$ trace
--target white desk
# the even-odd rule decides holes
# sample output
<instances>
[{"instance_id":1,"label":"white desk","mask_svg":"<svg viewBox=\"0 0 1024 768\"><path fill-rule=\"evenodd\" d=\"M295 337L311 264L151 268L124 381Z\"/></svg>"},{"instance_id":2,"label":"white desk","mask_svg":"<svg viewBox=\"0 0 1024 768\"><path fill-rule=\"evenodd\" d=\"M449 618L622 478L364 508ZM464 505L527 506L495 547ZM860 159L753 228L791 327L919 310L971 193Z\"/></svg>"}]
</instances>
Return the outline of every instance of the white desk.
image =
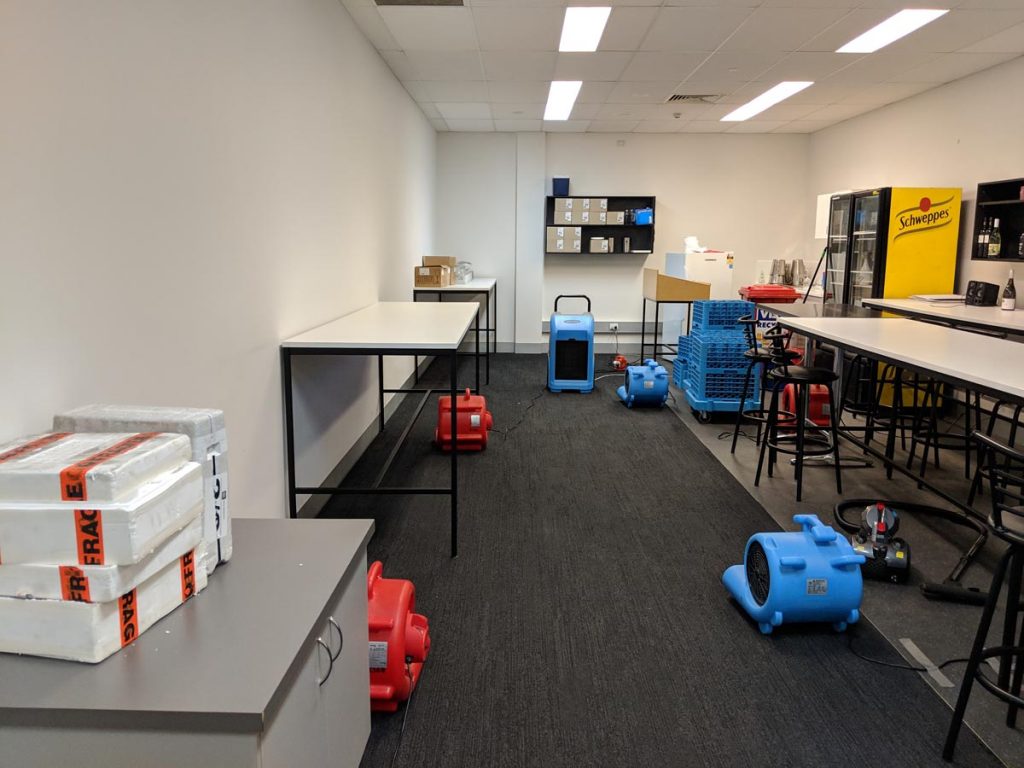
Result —
<instances>
[{"instance_id":1,"label":"white desk","mask_svg":"<svg viewBox=\"0 0 1024 768\"><path fill-rule=\"evenodd\" d=\"M901 319L849 318L806 318L780 317L779 324L810 338L863 354L869 357L938 378L953 384L988 393L1001 398L1024 402L1024 345L1013 341L983 336L965 331Z\"/></svg>"},{"instance_id":2,"label":"white desk","mask_svg":"<svg viewBox=\"0 0 1024 768\"><path fill-rule=\"evenodd\" d=\"M1024 311L1004 311L997 307L968 306L963 304L942 304L913 299L872 299L862 299L862 304L866 307L887 311L910 317L934 319L957 326L1024 335Z\"/></svg>"},{"instance_id":3,"label":"white desk","mask_svg":"<svg viewBox=\"0 0 1024 768\"><path fill-rule=\"evenodd\" d=\"M446 390L454 402L457 395L457 370L458 350L474 322L478 309L474 304L454 303L380 302L285 340L280 344L284 400L289 512L292 518L297 517L296 496L302 494L351 495L449 495L451 500L451 557L457 555L458 499L457 450L449 451L451 480L449 487L405 487L380 485L427 402L436 391L431 389L401 389L385 388L383 362L384 355L415 356L447 356L449 360L449 386ZM297 355L375 355L378 359L378 424L380 432L384 430L384 395L390 393L417 393L423 395L414 414L369 488L341 487L300 487L296 485L292 381L292 358ZM480 326L476 323L476 385L479 392ZM457 432L457 412L453 407L451 415L451 428L453 443Z\"/></svg>"},{"instance_id":4,"label":"white desk","mask_svg":"<svg viewBox=\"0 0 1024 768\"><path fill-rule=\"evenodd\" d=\"M489 384L490 357L493 343L493 352L497 353L497 282L496 278L474 277L470 282L440 287L413 287L413 302L417 301L421 295L436 295L438 303L443 301L445 295L451 294L475 298L484 296L484 326L481 330L485 333L484 357L485 361L485 382ZM416 376L418 382L418 358L415 358ZM479 327L480 319L478 310L476 322Z\"/></svg>"}]
</instances>

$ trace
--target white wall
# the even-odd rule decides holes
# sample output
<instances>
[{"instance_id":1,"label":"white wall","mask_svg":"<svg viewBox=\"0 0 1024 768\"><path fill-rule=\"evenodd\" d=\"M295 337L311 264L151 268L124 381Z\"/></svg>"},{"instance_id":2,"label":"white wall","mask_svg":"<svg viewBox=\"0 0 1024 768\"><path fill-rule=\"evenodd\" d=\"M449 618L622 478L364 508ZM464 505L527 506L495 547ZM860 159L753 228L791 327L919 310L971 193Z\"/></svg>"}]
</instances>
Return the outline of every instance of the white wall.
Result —
<instances>
[{"instance_id":1,"label":"white wall","mask_svg":"<svg viewBox=\"0 0 1024 768\"><path fill-rule=\"evenodd\" d=\"M434 131L337 0L143 2L34 0L0 4L0 99L4 112L0 141L0 207L4 212L0 240L0 355L5 363L0 395L0 440L46 430L54 411L94 401L211 406L225 409L231 445L232 509L237 516L282 516L285 506L278 341L377 300L410 295L412 265L432 244ZM300 483L319 483L375 415L375 366L367 360L300 361L296 373Z\"/></svg>"},{"instance_id":2,"label":"white wall","mask_svg":"<svg viewBox=\"0 0 1024 768\"><path fill-rule=\"evenodd\" d=\"M865 189L877 186L957 186L963 189L965 215L961 220L960 289L972 278L1003 284L1010 264L974 262L970 261L970 241L977 183L1024 177L1024 58L1020 58L842 123L810 136L810 187L806 199L809 212L813 210L813 194L839 188Z\"/></svg>"},{"instance_id":3,"label":"white wall","mask_svg":"<svg viewBox=\"0 0 1024 768\"><path fill-rule=\"evenodd\" d=\"M813 231L813 212L806 207L808 137L800 135L701 135L517 134L514 144L503 134L448 133L438 138L437 229L440 249L451 243L467 250L490 236L493 243L490 259L502 276L514 269L516 290L516 341L522 351L544 342L540 323L550 315L554 297L560 293L588 293L597 320L640 321L643 266L663 268L665 252L682 250L684 235L697 234L706 245L736 252L735 287L757 281L757 259L809 257L808 241ZM544 198L552 175L571 176L571 194L592 196L653 195L657 197L655 252L651 256L544 256ZM516 246L501 241L515 224Z\"/></svg>"}]
</instances>

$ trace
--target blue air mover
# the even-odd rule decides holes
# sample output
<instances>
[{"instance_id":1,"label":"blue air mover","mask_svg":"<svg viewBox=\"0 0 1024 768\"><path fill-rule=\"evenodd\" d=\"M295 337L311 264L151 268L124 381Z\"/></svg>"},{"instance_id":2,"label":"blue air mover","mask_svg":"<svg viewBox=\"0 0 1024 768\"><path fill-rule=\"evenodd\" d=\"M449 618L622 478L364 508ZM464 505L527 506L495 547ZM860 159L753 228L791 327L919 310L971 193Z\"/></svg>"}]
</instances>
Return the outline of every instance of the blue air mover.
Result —
<instances>
[{"instance_id":1,"label":"blue air mover","mask_svg":"<svg viewBox=\"0 0 1024 768\"><path fill-rule=\"evenodd\" d=\"M644 365L630 366L626 368L624 384L617 389L617 393L621 400L629 407L636 405L662 406L667 401L669 376L666 369L653 359L647 359Z\"/></svg>"},{"instance_id":2,"label":"blue air mover","mask_svg":"<svg viewBox=\"0 0 1024 768\"><path fill-rule=\"evenodd\" d=\"M800 514L792 519L803 527L801 532L759 533L752 536L746 546L744 564L729 567L722 576L723 583L732 595L758 624L762 633L767 634L784 622L831 622L838 632L858 621L863 588L860 566L866 558L855 553L850 543L833 529L821 523L817 516Z\"/></svg>"},{"instance_id":3,"label":"blue air mover","mask_svg":"<svg viewBox=\"0 0 1024 768\"><path fill-rule=\"evenodd\" d=\"M589 297L582 295L559 295L555 300L553 313L550 320L550 333L548 363L548 387L551 392L574 391L590 393L594 386L594 319L590 313L591 305ZM559 301L564 298L586 299L588 311L584 314L562 314L558 312Z\"/></svg>"}]
</instances>

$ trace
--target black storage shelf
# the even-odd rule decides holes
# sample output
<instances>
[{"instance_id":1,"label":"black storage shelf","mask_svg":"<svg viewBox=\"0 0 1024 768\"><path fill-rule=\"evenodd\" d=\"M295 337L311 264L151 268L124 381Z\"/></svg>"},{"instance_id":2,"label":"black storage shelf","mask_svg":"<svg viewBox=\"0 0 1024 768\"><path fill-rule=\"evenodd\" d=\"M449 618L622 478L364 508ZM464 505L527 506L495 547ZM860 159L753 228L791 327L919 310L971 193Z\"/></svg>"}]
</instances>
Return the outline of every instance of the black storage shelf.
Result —
<instances>
[{"instance_id":1,"label":"black storage shelf","mask_svg":"<svg viewBox=\"0 0 1024 768\"><path fill-rule=\"evenodd\" d=\"M1018 242L1024 230L1024 199L1021 199L1021 191L1024 186L1024 177L994 182L980 183L977 188L977 192L973 234L971 244L971 260L998 262L1020 262L1024 261L1018 254ZM979 254L978 238L984 218L1000 218L1001 254L996 258L991 258L986 254Z\"/></svg>"},{"instance_id":2,"label":"black storage shelf","mask_svg":"<svg viewBox=\"0 0 1024 768\"><path fill-rule=\"evenodd\" d=\"M655 212L653 221L657 223L657 216L654 196L647 196L568 195L570 196L548 196L546 200L545 221L545 244L546 240L547 226L581 227L581 252L545 250L546 255L580 256L584 255L603 256L628 255L645 256L654 251L655 224L644 225L628 224L569 224L555 221L555 200L565 197L573 199L608 199L607 212L648 208ZM621 238L630 237L630 251L626 252L617 247L613 252L590 252L590 241L591 237L614 238L618 247L621 243Z\"/></svg>"}]
</instances>

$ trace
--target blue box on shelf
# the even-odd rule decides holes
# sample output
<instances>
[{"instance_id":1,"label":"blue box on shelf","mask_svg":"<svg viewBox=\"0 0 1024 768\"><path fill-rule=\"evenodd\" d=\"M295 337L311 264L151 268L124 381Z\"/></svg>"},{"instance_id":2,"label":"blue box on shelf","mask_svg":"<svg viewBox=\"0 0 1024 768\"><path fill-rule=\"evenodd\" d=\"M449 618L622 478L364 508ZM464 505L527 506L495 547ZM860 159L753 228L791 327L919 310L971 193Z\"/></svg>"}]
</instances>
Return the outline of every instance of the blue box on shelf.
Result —
<instances>
[{"instance_id":1,"label":"blue box on shelf","mask_svg":"<svg viewBox=\"0 0 1024 768\"><path fill-rule=\"evenodd\" d=\"M637 225L648 225L653 224L653 209L649 208L641 208L634 211L634 223Z\"/></svg>"},{"instance_id":2,"label":"blue box on shelf","mask_svg":"<svg viewBox=\"0 0 1024 768\"><path fill-rule=\"evenodd\" d=\"M558 197L567 197L569 194L569 177L553 177L552 182L553 196Z\"/></svg>"}]
</instances>

